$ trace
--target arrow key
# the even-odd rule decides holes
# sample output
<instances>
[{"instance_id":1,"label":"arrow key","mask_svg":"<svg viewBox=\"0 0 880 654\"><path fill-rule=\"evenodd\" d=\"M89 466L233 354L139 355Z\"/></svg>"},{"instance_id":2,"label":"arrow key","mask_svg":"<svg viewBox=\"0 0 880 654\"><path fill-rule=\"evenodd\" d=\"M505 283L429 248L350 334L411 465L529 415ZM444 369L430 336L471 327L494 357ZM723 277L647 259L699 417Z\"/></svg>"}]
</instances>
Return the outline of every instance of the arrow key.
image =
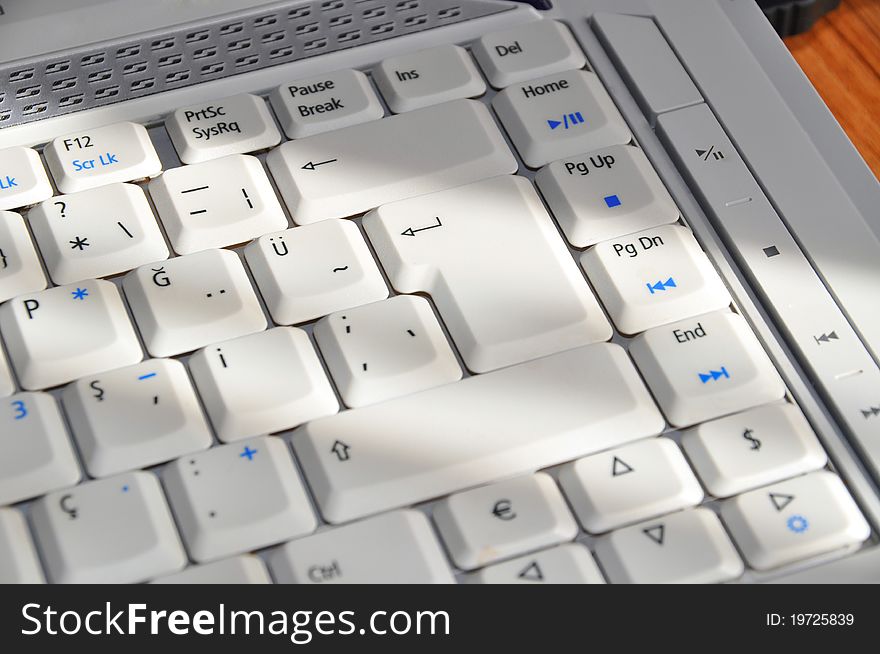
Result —
<instances>
[{"instance_id":1,"label":"arrow key","mask_svg":"<svg viewBox=\"0 0 880 654\"><path fill-rule=\"evenodd\" d=\"M618 530L596 540L596 555L611 583L718 583L738 578L745 568L716 515L708 509L697 508L672 514L661 519L638 524Z\"/></svg>"},{"instance_id":2,"label":"arrow key","mask_svg":"<svg viewBox=\"0 0 880 654\"><path fill-rule=\"evenodd\" d=\"M495 584L601 584L605 582L589 550L579 543L569 543L487 567L467 577L468 583Z\"/></svg>"},{"instance_id":3,"label":"arrow key","mask_svg":"<svg viewBox=\"0 0 880 654\"><path fill-rule=\"evenodd\" d=\"M674 442L666 438L657 438L643 441L581 459L565 466L560 471L559 480L584 529L592 533L601 533L620 526L698 504L703 500L703 491L681 452Z\"/></svg>"},{"instance_id":4,"label":"arrow key","mask_svg":"<svg viewBox=\"0 0 880 654\"><path fill-rule=\"evenodd\" d=\"M566 507L564 499L551 477L543 472L531 476L518 478L452 495L438 504L434 511L434 519L453 561L461 568L470 570L533 550L573 539L577 534L577 525Z\"/></svg>"},{"instance_id":5,"label":"arrow key","mask_svg":"<svg viewBox=\"0 0 880 654\"><path fill-rule=\"evenodd\" d=\"M839 477L828 471L819 471L767 487L756 489L723 503L721 507L721 516L750 566L760 570L774 568L831 551L856 547L870 536L870 528Z\"/></svg>"}]
</instances>

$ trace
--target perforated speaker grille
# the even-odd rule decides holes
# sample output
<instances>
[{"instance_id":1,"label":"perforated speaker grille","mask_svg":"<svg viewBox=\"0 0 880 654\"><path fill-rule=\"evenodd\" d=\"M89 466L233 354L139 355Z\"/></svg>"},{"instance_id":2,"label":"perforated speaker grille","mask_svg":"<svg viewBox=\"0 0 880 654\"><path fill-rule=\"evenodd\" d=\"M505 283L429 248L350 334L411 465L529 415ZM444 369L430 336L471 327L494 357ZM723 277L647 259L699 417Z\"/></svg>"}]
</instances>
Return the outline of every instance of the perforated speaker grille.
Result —
<instances>
[{"instance_id":1,"label":"perforated speaker grille","mask_svg":"<svg viewBox=\"0 0 880 654\"><path fill-rule=\"evenodd\" d=\"M268 11L256 9L250 12L92 46L33 61L0 65L0 128L127 100L281 64L504 11L507 7L476 0L312 0L291 2Z\"/></svg>"}]
</instances>

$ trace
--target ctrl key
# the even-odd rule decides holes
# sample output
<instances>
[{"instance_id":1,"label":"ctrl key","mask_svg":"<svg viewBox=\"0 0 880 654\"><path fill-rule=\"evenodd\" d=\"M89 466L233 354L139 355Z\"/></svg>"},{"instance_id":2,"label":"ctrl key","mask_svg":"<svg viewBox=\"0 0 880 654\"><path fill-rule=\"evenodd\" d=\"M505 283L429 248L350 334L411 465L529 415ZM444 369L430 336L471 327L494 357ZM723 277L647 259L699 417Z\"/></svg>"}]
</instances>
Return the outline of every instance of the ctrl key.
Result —
<instances>
[{"instance_id":1,"label":"ctrl key","mask_svg":"<svg viewBox=\"0 0 880 654\"><path fill-rule=\"evenodd\" d=\"M270 567L277 582L301 584L345 583L453 583L453 578L445 557L425 515L414 510L399 510L292 541L277 549L269 558Z\"/></svg>"},{"instance_id":2,"label":"ctrl key","mask_svg":"<svg viewBox=\"0 0 880 654\"><path fill-rule=\"evenodd\" d=\"M47 495L33 504L31 514L35 535L44 559L50 580L56 583L137 583L156 576L175 572L184 566L186 558L157 478L149 472L134 472L84 484Z\"/></svg>"}]
</instances>

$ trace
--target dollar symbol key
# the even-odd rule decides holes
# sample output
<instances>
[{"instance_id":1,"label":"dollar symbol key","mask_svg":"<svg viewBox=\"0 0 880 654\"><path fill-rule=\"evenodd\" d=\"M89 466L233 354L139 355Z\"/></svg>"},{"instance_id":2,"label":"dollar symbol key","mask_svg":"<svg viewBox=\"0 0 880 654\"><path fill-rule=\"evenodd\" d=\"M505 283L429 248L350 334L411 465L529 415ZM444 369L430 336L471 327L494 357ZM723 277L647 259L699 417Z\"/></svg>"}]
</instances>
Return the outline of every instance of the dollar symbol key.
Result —
<instances>
[{"instance_id":1,"label":"dollar symbol key","mask_svg":"<svg viewBox=\"0 0 880 654\"><path fill-rule=\"evenodd\" d=\"M751 447L750 449L755 451L760 450L762 444L760 440L752 436L753 430L746 428L742 435L742 437L751 443Z\"/></svg>"},{"instance_id":2,"label":"dollar symbol key","mask_svg":"<svg viewBox=\"0 0 880 654\"><path fill-rule=\"evenodd\" d=\"M100 380L94 380L89 386L97 393L93 397L99 402L103 401L105 392L104 389L99 386Z\"/></svg>"}]
</instances>

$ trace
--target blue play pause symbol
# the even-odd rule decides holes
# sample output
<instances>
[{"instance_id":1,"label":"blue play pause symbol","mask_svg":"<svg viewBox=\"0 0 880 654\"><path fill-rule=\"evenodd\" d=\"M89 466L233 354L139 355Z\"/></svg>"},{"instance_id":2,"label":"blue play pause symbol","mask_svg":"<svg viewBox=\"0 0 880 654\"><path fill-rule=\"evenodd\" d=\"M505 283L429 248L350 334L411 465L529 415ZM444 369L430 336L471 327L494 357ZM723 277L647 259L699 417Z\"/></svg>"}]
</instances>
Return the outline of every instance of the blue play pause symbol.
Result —
<instances>
[{"instance_id":1,"label":"blue play pause symbol","mask_svg":"<svg viewBox=\"0 0 880 654\"><path fill-rule=\"evenodd\" d=\"M721 367L721 370L711 370L707 373L698 373L700 379L703 384L705 384L710 381L717 381L718 379L725 378L729 379L731 377L725 367Z\"/></svg>"},{"instance_id":2,"label":"blue play pause symbol","mask_svg":"<svg viewBox=\"0 0 880 654\"><path fill-rule=\"evenodd\" d=\"M583 124L585 120L580 112L575 112L573 113L563 114L559 120L555 119L548 119L547 122L552 131L560 127L562 127L567 130L579 124Z\"/></svg>"}]
</instances>

